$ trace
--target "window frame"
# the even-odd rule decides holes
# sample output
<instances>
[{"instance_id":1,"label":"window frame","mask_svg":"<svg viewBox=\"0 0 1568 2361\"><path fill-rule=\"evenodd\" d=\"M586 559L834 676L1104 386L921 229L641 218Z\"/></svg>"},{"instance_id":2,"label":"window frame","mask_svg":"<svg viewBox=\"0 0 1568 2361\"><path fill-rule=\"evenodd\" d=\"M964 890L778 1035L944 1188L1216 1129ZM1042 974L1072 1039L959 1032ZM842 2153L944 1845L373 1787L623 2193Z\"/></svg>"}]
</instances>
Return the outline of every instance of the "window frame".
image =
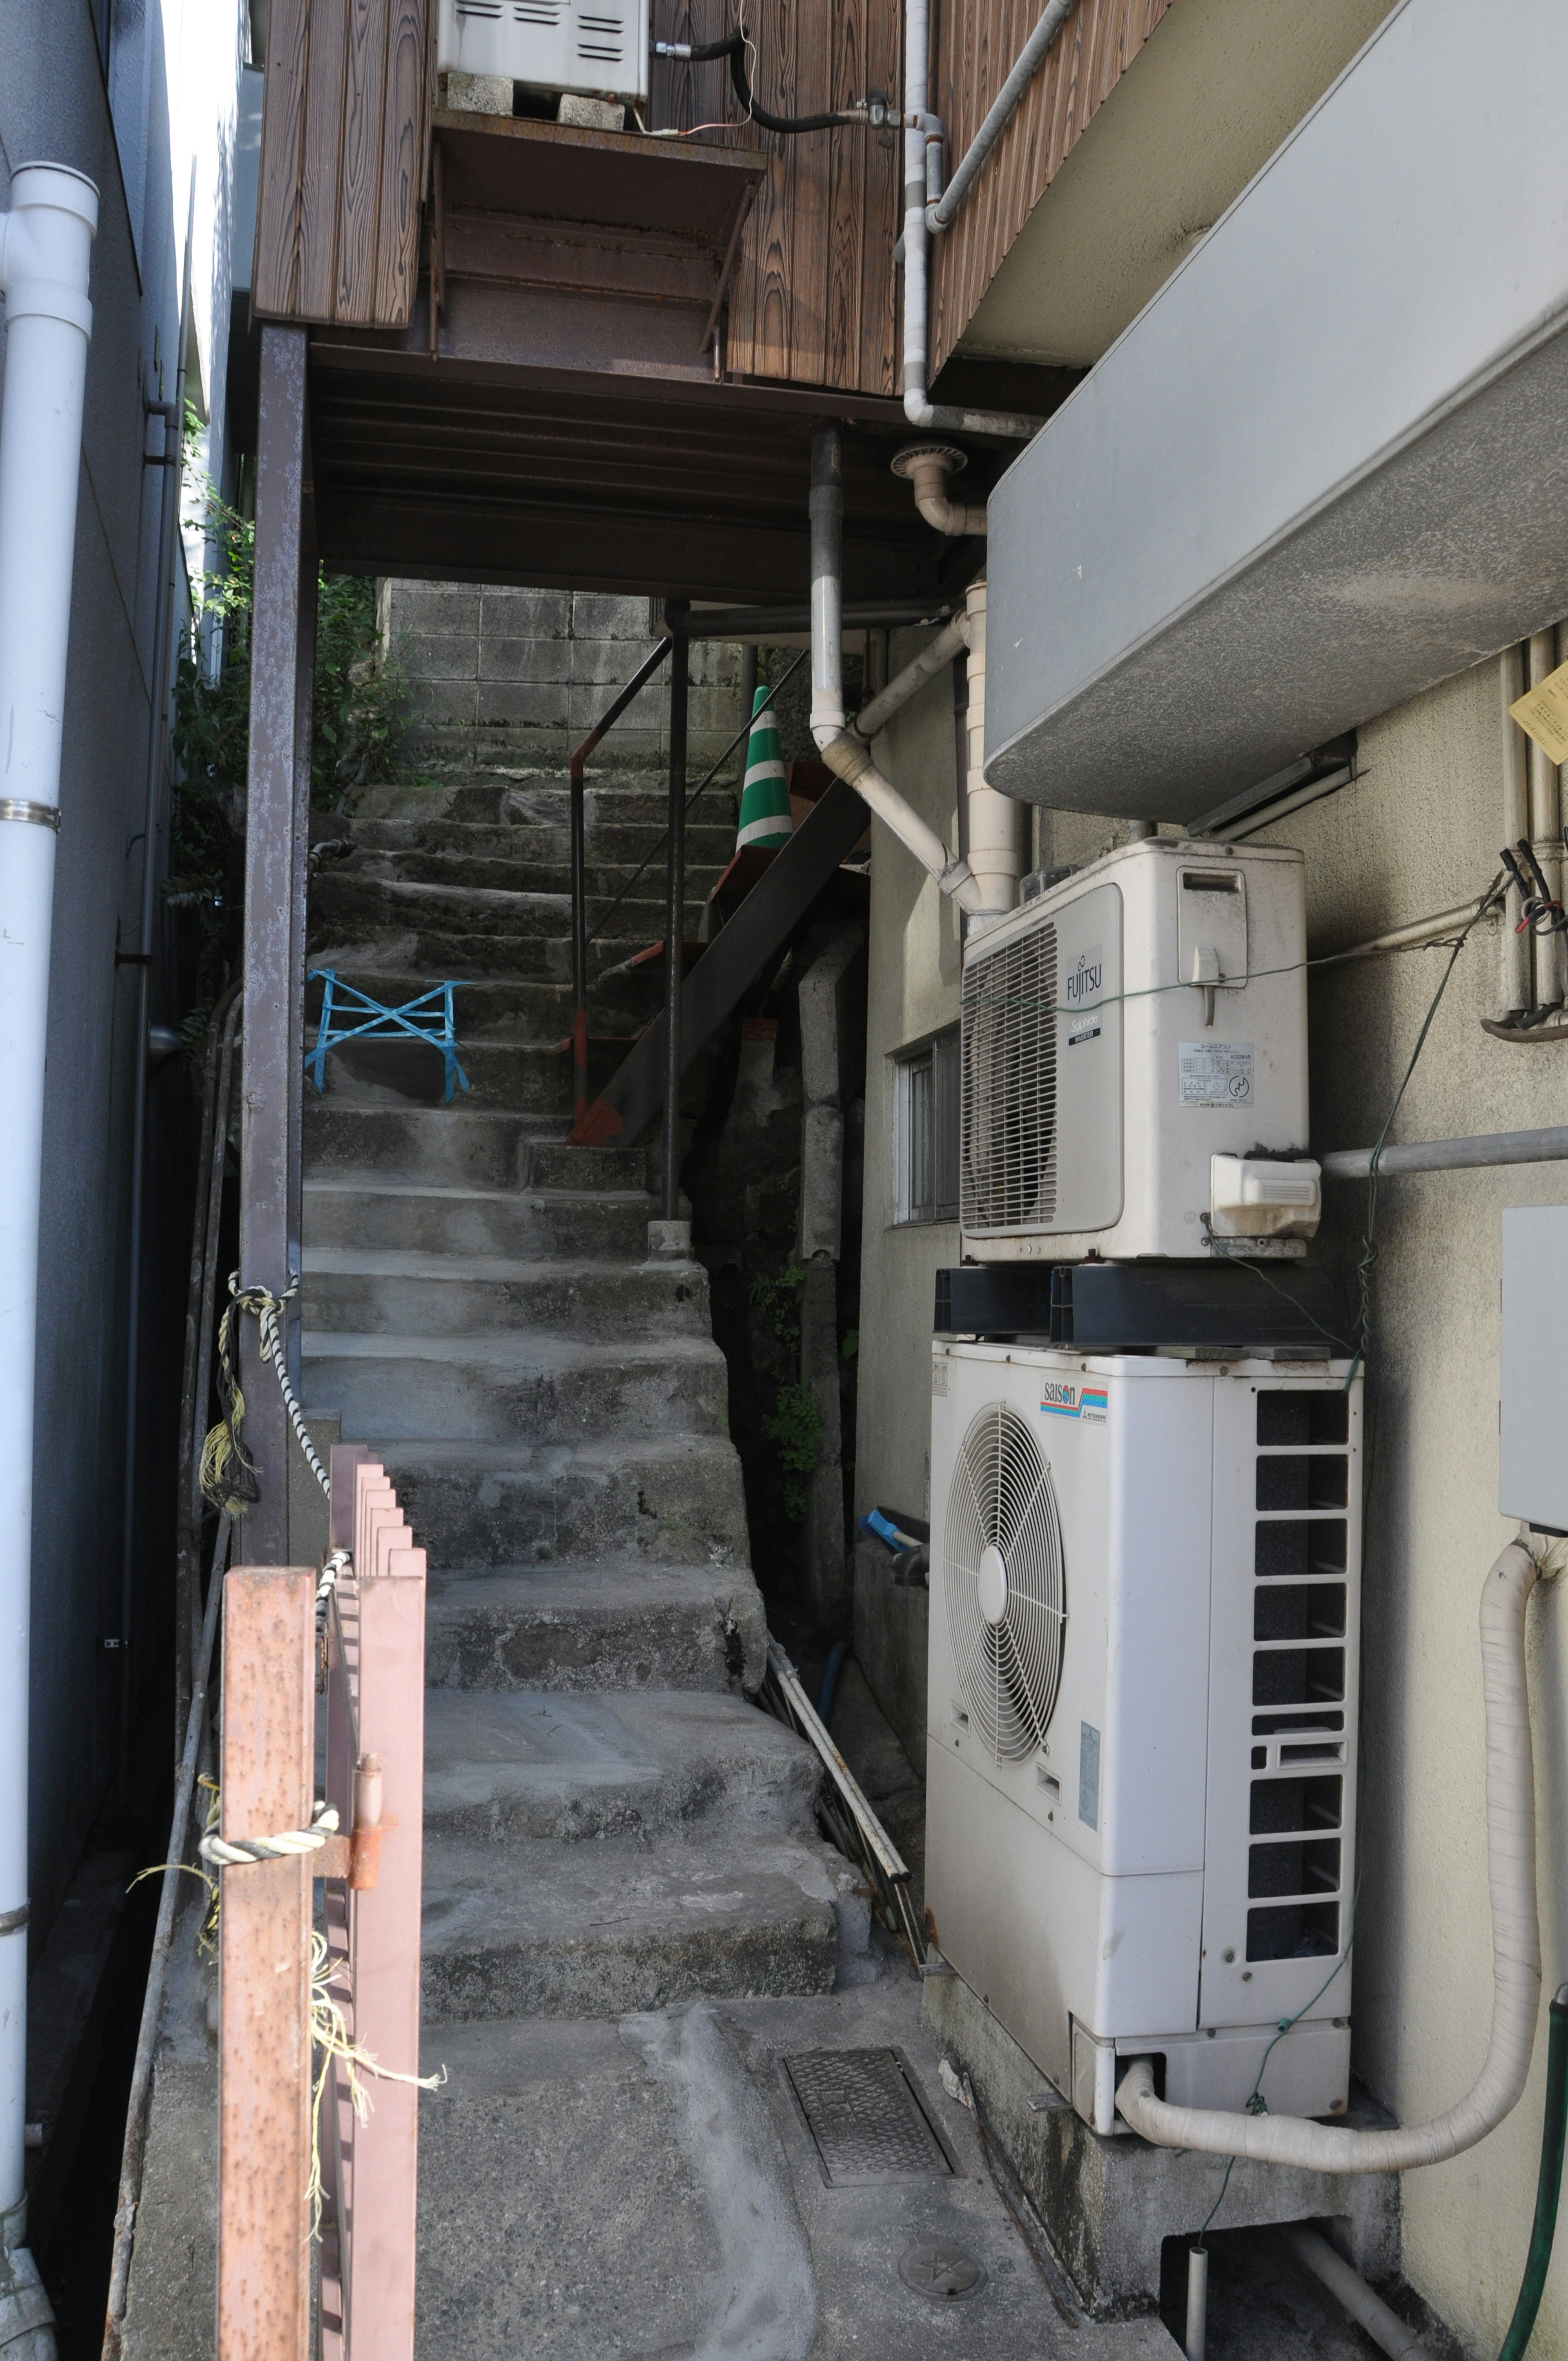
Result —
<instances>
[{"instance_id":1,"label":"window frame","mask_svg":"<svg viewBox=\"0 0 1568 2361\"><path fill-rule=\"evenodd\" d=\"M960 1026L956 1021L892 1053L893 1077L894 1227L958 1222L960 1144Z\"/></svg>"}]
</instances>

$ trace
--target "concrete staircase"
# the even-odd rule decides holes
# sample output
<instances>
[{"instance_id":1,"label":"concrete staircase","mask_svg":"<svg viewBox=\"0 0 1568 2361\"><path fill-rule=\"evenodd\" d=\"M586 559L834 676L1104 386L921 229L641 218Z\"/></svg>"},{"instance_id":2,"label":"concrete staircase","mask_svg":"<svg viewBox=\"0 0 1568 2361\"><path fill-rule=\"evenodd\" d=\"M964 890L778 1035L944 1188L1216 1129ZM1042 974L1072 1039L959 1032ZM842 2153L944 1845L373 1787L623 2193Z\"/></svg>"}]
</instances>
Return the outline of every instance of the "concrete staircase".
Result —
<instances>
[{"instance_id":1,"label":"concrete staircase","mask_svg":"<svg viewBox=\"0 0 1568 2361\"><path fill-rule=\"evenodd\" d=\"M310 897L313 959L387 1002L457 977L462 1055L473 1093L442 1105L440 1058L419 1045L356 1044L329 1057L327 1093L306 1107L303 1393L384 1460L430 1560L424 1994L429 2023L621 2014L705 1994L819 1993L832 1988L838 1956L834 1863L815 1828L816 1756L747 1699L762 1673L766 1624L749 1564L740 1465L727 1433L727 1367L710 1335L705 1270L695 1261L649 1261L646 1152L571 1149L565 789L477 780L448 791L441 817L357 819L349 853L320 866ZM596 944L595 1023L630 1035L657 1005L661 961L626 972L624 962L663 930L657 863ZM590 910L629 877L663 821L663 796L631 785L589 795ZM732 827L711 819L694 829L691 924L732 842Z\"/></svg>"}]
</instances>

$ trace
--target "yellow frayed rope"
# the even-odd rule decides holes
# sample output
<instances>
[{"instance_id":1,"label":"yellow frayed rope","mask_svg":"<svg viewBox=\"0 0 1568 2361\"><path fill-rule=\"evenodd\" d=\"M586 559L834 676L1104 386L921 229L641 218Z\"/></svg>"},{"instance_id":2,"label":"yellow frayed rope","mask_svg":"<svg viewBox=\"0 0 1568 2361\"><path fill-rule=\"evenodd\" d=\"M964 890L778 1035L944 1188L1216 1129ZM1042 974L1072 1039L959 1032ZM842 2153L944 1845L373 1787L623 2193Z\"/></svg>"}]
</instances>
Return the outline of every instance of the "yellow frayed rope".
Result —
<instances>
[{"instance_id":1,"label":"yellow frayed rope","mask_svg":"<svg viewBox=\"0 0 1568 2361\"><path fill-rule=\"evenodd\" d=\"M344 2003L348 1999L348 1963L341 1954L334 1958L322 1933L312 1933L311 1991L311 2035L319 2059L313 2090L310 2195L313 2235L320 2235L323 2198L321 2122L325 2095L334 2062L343 2067L345 2086L356 2122L365 2124L374 2104L362 2077L396 2082L422 2091L439 2090L448 2080L444 2065L427 2077L382 2067L350 2034Z\"/></svg>"}]
</instances>

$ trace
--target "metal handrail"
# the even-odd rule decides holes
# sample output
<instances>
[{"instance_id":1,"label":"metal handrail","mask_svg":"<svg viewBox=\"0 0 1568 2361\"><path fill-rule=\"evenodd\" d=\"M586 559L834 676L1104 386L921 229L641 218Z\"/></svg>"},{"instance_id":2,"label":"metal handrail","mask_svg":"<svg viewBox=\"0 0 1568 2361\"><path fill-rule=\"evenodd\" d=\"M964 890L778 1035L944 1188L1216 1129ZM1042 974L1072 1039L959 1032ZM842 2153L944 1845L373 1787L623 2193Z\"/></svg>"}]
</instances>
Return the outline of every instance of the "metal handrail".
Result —
<instances>
[{"instance_id":1,"label":"metal handrail","mask_svg":"<svg viewBox=\"0 0 1568 2361\"><path fill-rule=\"evenodd\" d=\"M672 634L663 639L570 757L573 1008L574 1122L579 1124L587 1105L587 959L588 932L586 895L585 771L587 759L668 654L675 642ZM670 825L666 822L633 872L596 916L595 931L601 929L670 840ZM683 819L750 734L754 716L747 714L739 730L682 804ZM769 691L772 702L810 651L801 651Z\"/></svg>"},{"instance_id":2,"label":"metal handrail","mask_svg":"<svg viewBox=\"0 0 1568 2361\"><path fill-rule=\"evenodd\" d=\"M585 775L587 761L603 738L667 658L674 642L668 634L659 642L588 734L573 752L569 760L573 986L574 999L572 1039L573 1048L575 1115L580 1118L587 1104L587 937L585 853Z\"/></svg>"}]
</instances>

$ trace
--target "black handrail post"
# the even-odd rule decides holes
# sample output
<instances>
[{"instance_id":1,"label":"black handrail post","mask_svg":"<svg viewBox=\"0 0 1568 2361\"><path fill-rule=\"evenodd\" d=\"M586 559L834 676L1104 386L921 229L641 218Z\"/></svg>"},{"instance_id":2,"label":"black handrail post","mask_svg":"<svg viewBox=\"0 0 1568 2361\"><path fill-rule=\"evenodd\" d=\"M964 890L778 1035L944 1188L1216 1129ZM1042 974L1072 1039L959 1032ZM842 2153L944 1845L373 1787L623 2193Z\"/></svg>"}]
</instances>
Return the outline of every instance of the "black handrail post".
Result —
<instances>
[{"instance_id":1,"label":"black handrail post","mask_svg":"<svg viewBox=\"0 0 1568 2361\"><path fill-rule=\"evenodd\" d=\"M688 609L685 600L669 600L665 606L665 620L674 645L669 703L668 836L665 949L665 1057L662 1216L667 1224L679 1219L680 1174L679 1126L682 1071L681 1041L681 1005L684 973L685 840L689 657L686 630Z\"/></svg>"},{"instance_id":2,"label":"black handrail post","mask_svg":"<svg viewBox=\"0 0 1568 2361\"><path fill-rule=\"evenodd\" d=\"M598 722L571 753L569 763L570 856L572 917L574 1110L574 1139L587 1110L587 928L586 900L585 764L607 732L621 716L669 654L671 642L662 638L612 701Z\"/></svg>"},{"instance_id":3,"label":"black handrail post","mask_svg":"<svg viewBox=\"0 0 1568 2361\"><path fill-rule=\"evenodd\" d=\"M585 768L587 741L573 753L570 765L570 863L572 910L572 972L573 992L572 1045L574 1076L574 1125L580 1123L587 1106L587 924L585 830Z\"/></svg>"}]
</instances>

